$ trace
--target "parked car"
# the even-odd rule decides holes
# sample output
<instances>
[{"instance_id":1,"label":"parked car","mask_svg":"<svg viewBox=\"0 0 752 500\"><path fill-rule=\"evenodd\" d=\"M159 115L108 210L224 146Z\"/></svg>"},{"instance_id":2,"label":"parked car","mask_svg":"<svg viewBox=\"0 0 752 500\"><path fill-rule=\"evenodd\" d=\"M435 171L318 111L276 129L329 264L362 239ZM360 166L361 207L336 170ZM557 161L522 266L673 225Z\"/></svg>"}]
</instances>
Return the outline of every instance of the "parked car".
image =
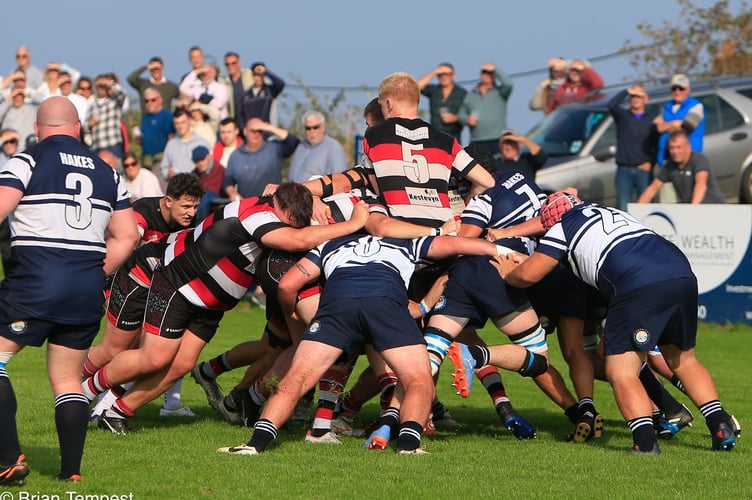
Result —
<instances>
[{"instance_id":1,"label":"parked car","mask_svg":"<svg viewBox=\"0 0 752 500\"><path fill-rule=\"evenodd\" d=\"M616 91L597 96L598 101L574 104L557 109L529 131L527 136L545 149L549 156L548 163L536 173L536 182L547 192L554 192L568 186L576 186L582 199L612 206L616 203L615 175L616 167L614 160L616 141L615 124L607 109L607 103ZM713 173L728 201L752 203L752 77L725 77L693 82L690 94L700 100L705 106L706 124L703 153L708 157ZM646 89L649 95L648 111L659 115L661 106L670 99L669 84Z\"/></svg>"}]
</instances>

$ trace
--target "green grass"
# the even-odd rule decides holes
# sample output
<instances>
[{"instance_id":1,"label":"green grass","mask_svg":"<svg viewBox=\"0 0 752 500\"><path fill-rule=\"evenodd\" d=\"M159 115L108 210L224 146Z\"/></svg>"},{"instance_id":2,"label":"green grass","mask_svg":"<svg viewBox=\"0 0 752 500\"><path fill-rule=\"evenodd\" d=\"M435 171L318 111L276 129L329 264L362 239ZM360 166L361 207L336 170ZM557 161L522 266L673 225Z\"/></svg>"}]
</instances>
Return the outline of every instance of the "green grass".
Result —
<instances>
[{"instance_id":1,"label":"green grass","mask_svg":"<svg viewBox=\"0 0 752 500\"><path fill-rule=\"evenodd\" d=\"M305 445L301 428L283 429L275 445L264 455L248 457L217 454L214 449L247 441L251 430L229 426L218 419L207 405L203 392L189 377L184 380L183 401L200 416L196 419L159 419L159 399L142 409L131 421L132 435L117 436L92 428L87 437L82 484L58 484L51 479L58 471L58 450L53 418L53 402L44 368L44 350L27 348L12 361L8 368L19 400L18 421L22 444L32 470L25 486L10 489L20 499L19 492L53 495L75 490L78 494L119 495L133 493L133 498L354 498L451 498L488 497L540 498L633 498L649 496L660 498L752 498L752 454L743 437L732 453L712 453L704 421L692 405L696 425L681 432L673 441L661 442L663 454L657 457L637 457L625 453L631 443L630 434L617 409L607 383L596 383L596 404L605 417L604 438L582 445L564 442L572 428L560 410L543 395L530 380L511 373L505 375L506 388L516 407L539 429L535 441L518 441L502 427L480 383L467 400L454 395L446 368L439 381L439 396L464 427L456 432L440 432L423 440L428 456L397 456L393 451L377 452L364 451L362 438L344 438L341 446ZM698 337L698 354L712 371L726 408L738 416L743 426L751 425L752 401L750 354L752 350L752 329L745 327L719 327L703 325ZM241 341L259 336L263 322L262 312L244 303L227 314L214 341L205 349L202 360L220 353ZM567 376L555 338L549 337L553 362ZM241 377L240 371L220 377L226 391ZM364 421L375 417L378 410L375 400L364 407ZM484 337L491 342L501 341L499 335L486 329ZM690 403L684 395L677 394L681 401Z\"/></svg>"}]
</instances>

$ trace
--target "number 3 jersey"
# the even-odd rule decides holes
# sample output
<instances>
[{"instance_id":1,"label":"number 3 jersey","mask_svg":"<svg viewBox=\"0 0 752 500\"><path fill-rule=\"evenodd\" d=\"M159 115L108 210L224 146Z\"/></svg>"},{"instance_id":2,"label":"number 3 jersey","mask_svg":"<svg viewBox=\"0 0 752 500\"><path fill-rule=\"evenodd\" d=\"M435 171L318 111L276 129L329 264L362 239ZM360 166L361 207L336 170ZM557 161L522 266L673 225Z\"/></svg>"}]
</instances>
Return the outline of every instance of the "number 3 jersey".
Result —
<instances>
[{"instance_id":1,"label":"number 3 jersey","mask_svg":"<svg viewBox=\"0 0 752 500\"><path fill-rule=\"evenodd\" d=\"M382 198L388 208L387 215L415 224L432 227L438 227L453 216L448 192L449 181L453 167L463 178L478 162L468 155L454 138L443 133L421 119L390 118L380 124L368 128L364 139L365 167L367 172L376 176Z\"/></svg>"},{"instance_id":2,"label":"number 3 jersey","mask_svg":"<svg viewBox=\"0 0 752 500\"><path fill-rule=\"evenodd\" d=\"M130 207L128 193L117 172L72 137L60 135L49 137L37 145L12 157L0 170L0 185L19 189L24 195L10 217L12 255L15 265L0 287L0 303L13 309L13 314L67 324L82 324L98 321L102 315L104 275L103 260L106 254L106 230L113 212Z\"/></svg>"}]
</instances>

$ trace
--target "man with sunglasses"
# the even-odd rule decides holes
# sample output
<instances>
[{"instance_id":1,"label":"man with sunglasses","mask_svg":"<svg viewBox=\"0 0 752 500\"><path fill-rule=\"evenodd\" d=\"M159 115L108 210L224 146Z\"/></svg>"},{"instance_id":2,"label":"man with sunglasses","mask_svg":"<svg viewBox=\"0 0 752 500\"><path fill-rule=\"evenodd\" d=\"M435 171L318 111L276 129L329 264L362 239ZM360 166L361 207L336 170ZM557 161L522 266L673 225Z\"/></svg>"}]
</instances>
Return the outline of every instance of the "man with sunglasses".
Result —
<instances>
[{"instance_id":1,"label":"man with sunglasses","mask_svg":"<svg viewBox=\"0 0 752 500\"><path fill-rule=\"evenodd\" d=\"M147 108L146 103L146 90L151 89L157 90L161 96L168 109L171 109L173 101L179 99L179 89L177 84L167 79L164 75L164 65L163 61L160 57L154 56L149 61L147 65L141 66L128 75L127 80L130 85L139 92L142 112L146 112ZM149 71L149 77L141 77L142 73L147 70Z\"/></svg>"},{"instance_id":2,"label":"man with sunglasses","mask_svg":"<svg viewBox=\"0 0 752 500\"><path fill-rule=\"evenodd\" d=\"M703 103L690 95L691 90L689 78L684 74L675 74L670 81L671 95L671 101L664 104L662 114L655 121L658 132L662 134L659 139L657 158L657 163L661 166L666 158L667 143L670 133L683 129L687 134L693 151L703 152L703 138L705 130L705 116Z\"/></svg>"},{"instance_id":3,"label":"man with sunglasses","mask_svg":"<svg viewBox=\"0 0 752 500\"><path fill-rule=\"evenodd\" d=\"M313 177L343 172L349 168L344 149L338 141L326 134L326 120L323 114L314 110L310 110L303 114L302 120L305 130L305 139L300 142L293 155L290 166L288 176L289 181L301 183L309 180Z\"/></svg>"},{"instance_id":4,"label":"man with sunglasses","mask_svg":"<svg viewBox=\"0 0 752 500\"><path fill-rule=\"evenodd\" d=\"M467 94L460 112L460 121L469 126L471 144L478 144L486 146L493 154L500 154L499 139L503 130L507 127L507 102L511 94L513 86L511 78L493 63L486 63L481 66L481 74L479 84Z\"/></svg>"},{"instance_id":5,"label":"man with sunglasses","mask_svg":"<svg viewBox=\"0 0 752 500\"><path fill-rule=\"evenodd\" d=\"M459 111L467 94L467 90L455 84L453 65L445 61L417 81L422 95L427 97L429 101L431 124L439 130L452 136L459 140L463 126L459 119ZM429 84L435 75L438 80L438 84Z\"/></svg>"}]
</instances>

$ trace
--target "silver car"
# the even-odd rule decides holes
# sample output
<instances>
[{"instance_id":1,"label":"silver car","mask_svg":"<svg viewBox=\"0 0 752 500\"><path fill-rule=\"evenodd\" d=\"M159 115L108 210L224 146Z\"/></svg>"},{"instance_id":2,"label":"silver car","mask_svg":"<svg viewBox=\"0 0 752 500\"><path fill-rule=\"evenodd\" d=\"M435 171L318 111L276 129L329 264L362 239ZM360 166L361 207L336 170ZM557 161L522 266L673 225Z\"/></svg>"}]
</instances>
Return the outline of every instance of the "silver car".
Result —
<instances>
[{"instance_id":1,"label":"silver car","mask_svg":"<svg viewBox=\"0 0 752 500\"><path fill-rule=\"evenodd\" d=\"M614 161L616 140L615 124L607 109L608 101L613 94L601 94L596 102L569 105L556 110L528 132L527 136L542 147L550 155L546 165L536 173L536 181L545 192L553 192L569 186L576 186L582 199L612 206L616 204L615 174L616 166ZM708 158L715 178L729 201L752 202L752 77L738 78L733 77L693 82L691 95L701 101L705 108L706 124L703 152ZM653 114L659 114L663 103L670 99L668 84L647 89L650 99L647 108Z\"/></svg>"}]
</instances>

